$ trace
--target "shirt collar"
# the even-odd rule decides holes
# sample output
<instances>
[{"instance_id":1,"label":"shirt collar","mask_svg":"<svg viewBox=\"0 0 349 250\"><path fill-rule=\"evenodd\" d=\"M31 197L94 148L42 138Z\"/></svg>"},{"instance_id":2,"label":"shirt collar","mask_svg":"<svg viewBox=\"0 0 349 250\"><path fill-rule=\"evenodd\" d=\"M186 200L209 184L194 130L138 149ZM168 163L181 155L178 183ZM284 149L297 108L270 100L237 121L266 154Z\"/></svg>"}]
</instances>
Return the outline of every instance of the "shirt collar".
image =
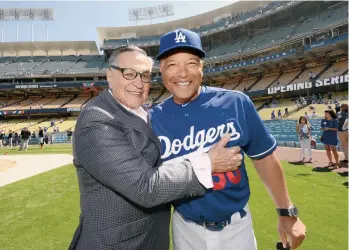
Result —
<instances>
[{"instance_id":1,"label":"shirt collar","mask_svg":"<svg viewBox=\"0 0 349 250\"><path fill-rule=\"evenodd\" d=\"M144 120L146 123L147 121L147 117L148 113L143 109L140 107L136 109L132 109L126 106L121 103L115 98L114 97L112 92L111 89L108 89L108 91L119 104L128 111L138 116Z\"/></svg>"}]
</instances>

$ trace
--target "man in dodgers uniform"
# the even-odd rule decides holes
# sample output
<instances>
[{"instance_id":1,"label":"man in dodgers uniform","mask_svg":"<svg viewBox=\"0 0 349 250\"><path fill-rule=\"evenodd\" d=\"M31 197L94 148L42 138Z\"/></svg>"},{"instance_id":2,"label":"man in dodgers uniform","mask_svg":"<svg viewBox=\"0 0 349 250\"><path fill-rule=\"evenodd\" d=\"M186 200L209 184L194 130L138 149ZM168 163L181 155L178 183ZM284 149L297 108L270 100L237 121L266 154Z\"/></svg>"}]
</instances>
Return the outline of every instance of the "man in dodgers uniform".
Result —
<instances>
[{"instance_id":1,"label":"man in dodgers uniform","mask_svg":"<svg viewBox=\"0 0 349 250\"><path fill-rule=\"evenodd\" d=\"M185 29L178 29L164 35L160 41L160 51L157 57L160 62L160 69L164 84L168 90L174 95L153 108L150 112L153 130L161 142L161 156L164 161L180 161L185 156L197 151L206 151L226 133L231 133L231 138L227 146L231 147L237 145L241 147L244 153L252 159L258 173L268 190L275 203L279 217L278 230L283 243L290 242L291 248L297 248L305 238L305 226L298 217L298 211L291 201L287 189L281 165L274 152L277 146L276 141L264 126L249 97L240 92L216 88L201 86L204 52L201 45L200 37L195 33ZM186 198L174 202L175 211L173 217L173 241L174 249L179 250L229 249L238 250L252 250L257 249L248 202L250 195L248 178L244 162L238 170L222 174L213 174L211 187L203 197Z\"/></svg>"}]
</instances>

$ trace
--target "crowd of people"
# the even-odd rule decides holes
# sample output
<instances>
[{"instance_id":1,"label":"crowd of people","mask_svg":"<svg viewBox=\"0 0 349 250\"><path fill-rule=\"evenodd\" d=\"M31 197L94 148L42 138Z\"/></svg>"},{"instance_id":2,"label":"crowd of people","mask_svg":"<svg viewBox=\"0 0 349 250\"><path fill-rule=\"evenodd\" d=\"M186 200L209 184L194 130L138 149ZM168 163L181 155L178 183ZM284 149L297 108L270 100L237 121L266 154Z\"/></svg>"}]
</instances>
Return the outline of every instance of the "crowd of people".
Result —
<instances>
[{"instance_id":1,"label":"crowd of people","mask_svg":"<svg viewBox=\"0 0 349 250\"><path fill-rule=\"evenodd\" d=\"M38 127L38 131L30 131L28 126L21 129L20 135L16 131L10 130L6 133L5 129L0 129L0 148L7 146L11 148L18 146L20 146L19 151L26 150L28 149L28 146L31 139L37 140L38 145L39 143L41 150L45 144L53 144L54 135L60 132L59 128L53 119L51 122L51 127L53 127L53 133L48 133L48 127ZM73 130L70 128L65 132L67 137L67 143L70 144L72 143Z\"/></svg>"},{"instance_id":2,"label":"crowd of people","mask_svg":"<svg viewBox=\"0 0 349 250\"><path fill-rule=\"evenodd\" d=\"M7 136L7 145L11 148L18 146L20 146L19 150L21 151L25 150L24 151L28 149L28 146L29 140L32 135L28 127L24 127L19 134L17 132L10 130ZM5 131L4 130L0 130L0 148L4 147L5 146L4 142L6 137Z\"/></svg>"},{"instance_id":3,"label":"crowd of people","mask_svg":"<svg viewBox=\"0 0 349 250\"><path fill-rule=\"evenodd\" d=\"M348 100L348 96L346 95L342 96L339 101L336 98L332 99L333 94L332 92L328 92L327 95L327 99L324 99L324 95L320 93L315 93L310 97L309 98L309 102L310 100L311 104L322 104L329 105L334 104L339 107L339 104L341 100Z\"/></svg>"},{"instance_id":4,"label":"crowd of people","mask_svg":"<svg viewBox=\"0 0 349 250\"><path fill-rule=\"evenodd\" d=\"M336 112L335 110L328 108L324 113L324 117L321 121L321 128L322 134L320 140L325 146L326 153L329 161L328 167L339 168L339 163L348 163L348 104L345 103L340 105L340 109ZM300 144L301 149L300 153L301 161L305 163L306 155L307 154L309 158L309 162L312 162L312 152L311 145L314 140L312 137L312 130L314 130L309 121L307 115L300 117L296 127L296 132L298 136ZM338 142L341 149L344 154L344 159L339 161L338 151L337 153Z\"/></svg>"},{"instance_id":5,"label":"crowd of people","mask_svg":"<svg viewBox=\"0 0 349 250\"><path fill-rule=\"evenodd\" d=\"M307 105L307 102L305 98L301 96L298 98L292 98L291 101L294 102L294 106L292 108L292 112L298 111L299 110ZM277 117L276 119L275 111L274 109L271 113L271 120L280 119L281 119L288 116L290 113L289 108L287 107L285 107L284 112L283 114L281 109L280 108L277 112ZM264 107L267 108L276 108L278 104L276 99L275 98L270 102L265 104Z\"/></svg>"}]
</instances>

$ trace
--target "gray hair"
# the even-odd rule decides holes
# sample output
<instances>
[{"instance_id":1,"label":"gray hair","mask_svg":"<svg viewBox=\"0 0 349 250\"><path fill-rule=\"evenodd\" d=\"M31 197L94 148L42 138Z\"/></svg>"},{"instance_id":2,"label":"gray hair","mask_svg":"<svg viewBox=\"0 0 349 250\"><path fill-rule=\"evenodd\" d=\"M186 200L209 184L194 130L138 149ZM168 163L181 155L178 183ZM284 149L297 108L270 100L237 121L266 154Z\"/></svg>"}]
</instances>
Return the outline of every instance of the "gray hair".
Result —
<instances>
[{"instance_id":1,"label":"gray hair","mask_svg":"<svg viewBox=\"0 0 349 250\"><path fill-rule=\"evenodd\" d=\"M114 51L113 52L109 59L109 66L114 65L118 58L122 53L129 52L133 52L135 51L140 53L147 57L151 64L151 66L152 68L154 64L154 60L150 57L147 54L144 50L135 45L131 44L128 44L119 48Z\"/></svg>"}]
</instances>

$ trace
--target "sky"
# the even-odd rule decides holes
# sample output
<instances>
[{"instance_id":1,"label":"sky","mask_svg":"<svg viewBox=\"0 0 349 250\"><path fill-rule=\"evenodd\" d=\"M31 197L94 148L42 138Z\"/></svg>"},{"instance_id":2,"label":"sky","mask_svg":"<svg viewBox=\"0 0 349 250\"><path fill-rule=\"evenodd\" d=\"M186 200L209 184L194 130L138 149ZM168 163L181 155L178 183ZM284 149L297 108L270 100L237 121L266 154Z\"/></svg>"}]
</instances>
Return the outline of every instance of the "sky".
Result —
<instances>
[{"instance_id":1,"label":"sky","mask_svg":"<svg viewBox=\"0 0 349 250\"><path fill-rule=\"evenodd\" d=\"M148 7L168 3L170 2L150 1L139 1L47 1L0 1L0 8L53 8L54 12L55 20L47 22L48 30L48 41L96 41L98 47L101 43L98 36L97 27L109 27L132 26L136 25L135 21L129 21L128 10L133 8ZM237 1L185 1L172 1L175 15L167 18L167 21L176 20L187 17L196 15L228 5ZM3 42L15 42L17 39L17 23L19 28L18 37L20 42L29 41L32 39L31 33L32 21L10 21L1 23L3 27ZM34 41L46 41L46 22L38 21L34 21ZM166 22L165 18L153 19L152 23ZM150 20L139 21L138 25L151 24Z\"/></svg>"}]
</instances>

